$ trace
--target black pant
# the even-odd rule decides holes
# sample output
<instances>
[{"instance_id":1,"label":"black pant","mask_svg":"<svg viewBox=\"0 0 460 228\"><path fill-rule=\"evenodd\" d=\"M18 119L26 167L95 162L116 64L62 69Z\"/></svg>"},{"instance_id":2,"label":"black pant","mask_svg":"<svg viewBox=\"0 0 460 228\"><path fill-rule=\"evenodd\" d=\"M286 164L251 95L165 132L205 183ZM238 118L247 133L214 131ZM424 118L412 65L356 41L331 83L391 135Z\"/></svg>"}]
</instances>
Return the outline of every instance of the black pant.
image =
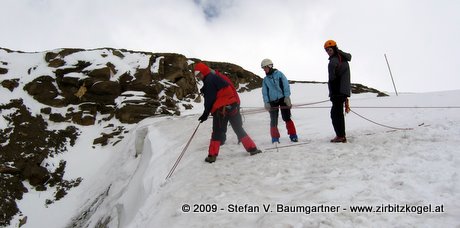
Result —
<instances>
[{"instance_id":1,"label":"black pant","mask_svg":"<svg viewBox=\"0 0 460 228\"><path fill-rule=\"evenodd\" d=\"M271 108L270 112L269 110L270 118L270 127L277 127L278 123L279 110L280 108L278 107L281 107L281 114L283 121L287 122L287 121L291 120L291 112L290 107L289 109L286 103L285 105L284 98L281 99L278 99L280 100L270 102Z\"/></svg>"},{"instance_id":2,"label":"black pant","mask_svg":"<svg viewBox=\"0 0 460 228\"><path fill-rule=\"evenodd\" d=\"M223 107L216 111L213 115L213 127L212 140L221 141L221 144L225 142L226 138L226 134L228 122L230 122L230 124L238 138L239 142L243 137L247 136L247 134L243 128L243 123L242 118L240 113L240 109L238 104L234 103L234 104Z\"/></svg>"},{"instance_id":3,"label":"black pant","mask_svg":"<svg viewBox=\"0 0 460 228\"><path fill-rule=\"evenodd\" d=\"M344 107L344 101L345 103L347 97L343 96L338 96L336 97L331 97L330 99L332 103L331 114L332 124L337 137L346 137L345 130Z\"/></svg>"}]
</instances>

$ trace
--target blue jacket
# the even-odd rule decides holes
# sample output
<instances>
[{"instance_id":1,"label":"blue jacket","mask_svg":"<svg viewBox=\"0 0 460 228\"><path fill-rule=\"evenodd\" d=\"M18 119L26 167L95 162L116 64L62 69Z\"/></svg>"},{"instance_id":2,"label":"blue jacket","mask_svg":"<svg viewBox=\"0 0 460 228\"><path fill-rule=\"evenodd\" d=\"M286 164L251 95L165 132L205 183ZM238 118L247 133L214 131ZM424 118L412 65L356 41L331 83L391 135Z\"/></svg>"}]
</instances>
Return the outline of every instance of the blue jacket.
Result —
<instances>
[{"instance_id":1,"label":"blue jacket","mask_svg":"<svg viewBox=\"0 0 460 228\"><path fill-rule=\"evenodd\" d=\"M285 97L289 97L291 95L289 83L287 79L284 74L280 71L276 69L272 69L266 76L263 80L262 92L263 96L264 103L269 103L269 102L278 100Z\"/></svg>"}]
</instances>

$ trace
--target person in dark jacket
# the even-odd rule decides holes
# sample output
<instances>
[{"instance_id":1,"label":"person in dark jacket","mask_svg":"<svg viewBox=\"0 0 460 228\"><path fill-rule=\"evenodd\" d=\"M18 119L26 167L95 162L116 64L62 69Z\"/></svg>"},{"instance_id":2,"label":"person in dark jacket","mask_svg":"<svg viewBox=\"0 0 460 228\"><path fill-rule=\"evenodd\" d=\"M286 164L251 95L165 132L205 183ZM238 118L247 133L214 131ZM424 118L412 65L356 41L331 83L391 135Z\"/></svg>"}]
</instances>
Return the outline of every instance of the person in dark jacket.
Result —
<instances>
[{"instance_id":1,"label":"person in dark jacket","mask_svg":"<svg viewBox=\"0 0 460 228\"><path fill-rule=\"evenodd\" d=\"M208 66L201 62L200 62L195 65L194 70L195 76L203 81L203 86L202 90L204 98L204 109L203 113L198 119L201 123L207 120L210 113L213 117L213 124L211 138L207 156L204 161L211 163L215 162L219 152L222 138L225 134L227 123L229 122L239 140L250 155L254 155L261 152L256 146L252 139L245 131L242 126L242 120L239 108L240 104L240 100L235 88L231 82L227 77L216 71L210 69Z\"/></svg>"},{"instance_id":2,"label":"person in dark jacket","mask_svg":"<svg viewBox=\"0 0 460 228\"><path fill-rule=\"evenodd\" d=\"M277 69L273 68L273 62L269 59L264 59L261 63L261 67L264 71L266 75L263 80L262 91L264 106L267 111L269 111L271 121L270 122L270 132L272 139L272 143L279 143L280 134L278 128L278 119L280 108L283 121L285 121L287 132L292 142L297 142L298 138L294 122L291 118L291 110L290 110L292 106L290 96L291 95L289 82L283 73Z\"/></svg>"},{"instance_id":3,"label":"person in dark jacket","mask_svg":"<svg viewBox=\"0 0 460 228\"><path fill-rule=\"evenodd\" d=\"M338 48L336 42L333 40L327 40L324 45L325 50L329 56L328 72L329 78L328 80L329 96L332 103L331 114L332 123L336 136L329 142L338 143L343 143L347 142L345 130L344 105L345 103L345 111L349 112L348 99L351 94L350 69L348 61L351 61L351 54L344 52Z\"/></svg>"}]
</instances>

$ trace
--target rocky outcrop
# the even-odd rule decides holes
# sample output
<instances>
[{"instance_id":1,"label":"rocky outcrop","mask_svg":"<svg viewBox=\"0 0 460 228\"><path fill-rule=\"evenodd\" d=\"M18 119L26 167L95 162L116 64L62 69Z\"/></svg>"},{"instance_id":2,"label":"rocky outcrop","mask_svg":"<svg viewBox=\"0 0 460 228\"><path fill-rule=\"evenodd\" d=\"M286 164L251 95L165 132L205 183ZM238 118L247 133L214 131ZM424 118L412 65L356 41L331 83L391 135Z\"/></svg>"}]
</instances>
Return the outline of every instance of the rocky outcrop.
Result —
<instances>
[{"instance_id":1,"label":"rocky outcrop","mask_svg":"<svg viewBox=\"0 0 460 228\"><path fill-rule=\"evenodd\" d=\"M96 116L102 114L117 118L123 123L136 123L147 117L158 115L180 115L180 109L189 109L193 107L190 102L200 102L196 79L192 73L194 63L202 60L190 59L180 54L136 52L132 51L106 48L93 50L73 49L60 49L44 53L43 65L30 67L26 73L35 78L23 87L34 99L43 104L57 108L68 107L66 115L49 112L49 117L54 121L70 121L83 125L91 125L97 120ZM229 76L240 92L247 91L260 87L262 79L254 74L234 64L205 61L209 66ZM1 81L2 86L12 91L21 83L21 77ZM7 62L2 62L0 69L0 75L8 72ZM48 68L49 74L35 75L38 68Z\"/></svg>"},{"instance_id":2,"label":"rocky outcrop","mask_svg":"<svg viewBox=\"0 0 460 228\"><path fill-rule=\"evenodd\" d=\"M351 85L352 89L352 93L356 94L363 93L376 93L378 98L379 97L389 96L389 95L382 92L376 89L365 86L364 85L356 83Z\"/></svg>"}]
</instances>

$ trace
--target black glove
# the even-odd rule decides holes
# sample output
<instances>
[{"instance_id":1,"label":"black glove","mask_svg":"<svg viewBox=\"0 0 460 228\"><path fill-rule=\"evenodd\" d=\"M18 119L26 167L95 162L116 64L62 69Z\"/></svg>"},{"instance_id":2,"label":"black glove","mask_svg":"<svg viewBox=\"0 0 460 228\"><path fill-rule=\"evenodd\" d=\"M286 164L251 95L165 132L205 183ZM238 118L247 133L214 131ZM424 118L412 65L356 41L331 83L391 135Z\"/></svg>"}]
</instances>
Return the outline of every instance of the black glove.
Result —
<instances>
[{"instance_id":1,"label":"black glove","mask_svg":"<svg viewBox=\"0 0 460 228\"><path fill-rule=\"evenodd\" d=\"M201 122L199 123L202 123L208 119L209 113L205 113L207 112L204 113L200 116L198 120Z\"/></svg>"}]
</instances>

